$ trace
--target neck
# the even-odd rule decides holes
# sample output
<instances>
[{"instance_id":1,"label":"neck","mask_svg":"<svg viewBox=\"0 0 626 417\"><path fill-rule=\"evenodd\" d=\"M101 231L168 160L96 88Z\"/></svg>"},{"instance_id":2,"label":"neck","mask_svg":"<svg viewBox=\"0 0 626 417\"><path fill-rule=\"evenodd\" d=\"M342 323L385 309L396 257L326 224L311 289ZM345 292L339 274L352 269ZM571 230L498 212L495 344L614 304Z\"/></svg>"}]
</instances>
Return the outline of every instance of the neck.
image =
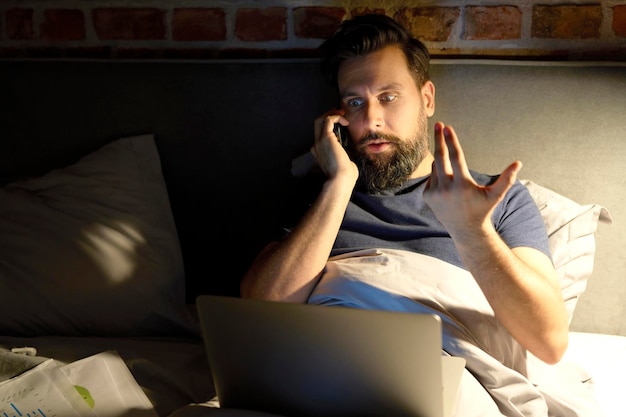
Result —
<instances>
[{"instance_id":1,"label":"neck","mask_svg":"<svg viewBox=\"0 0 626 417\"><path fill-rule=\"evenodd\" d=\"M432 172L432 165L434 158L432 154L429 151L427 154L419 164L413 172L409 178L416 178L428 175Z\"/></svg>"}]
</instances>

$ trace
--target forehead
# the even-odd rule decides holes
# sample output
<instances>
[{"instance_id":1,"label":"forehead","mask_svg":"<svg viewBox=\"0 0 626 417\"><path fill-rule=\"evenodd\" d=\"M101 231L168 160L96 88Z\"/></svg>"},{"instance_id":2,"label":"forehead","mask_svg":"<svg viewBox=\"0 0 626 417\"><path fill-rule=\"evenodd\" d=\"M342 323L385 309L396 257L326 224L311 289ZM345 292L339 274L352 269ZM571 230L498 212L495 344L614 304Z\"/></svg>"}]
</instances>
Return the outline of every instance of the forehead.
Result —
<instances>
[{"instance_id":1,"label":"forehead","mask_svg":"<svg viewBox=\"0 0 626 417\"><path fill-rule=\"evenodd\" d=\"M338 86L341 97L359 88L367 88L370 90L378 90L390 85L396 85L405 88L417 88L408 66L406 58L400 47L396 45L389 45L379 50L366 55L348 59L341 63L338 73Z\"/></svg>"}]
</instances>

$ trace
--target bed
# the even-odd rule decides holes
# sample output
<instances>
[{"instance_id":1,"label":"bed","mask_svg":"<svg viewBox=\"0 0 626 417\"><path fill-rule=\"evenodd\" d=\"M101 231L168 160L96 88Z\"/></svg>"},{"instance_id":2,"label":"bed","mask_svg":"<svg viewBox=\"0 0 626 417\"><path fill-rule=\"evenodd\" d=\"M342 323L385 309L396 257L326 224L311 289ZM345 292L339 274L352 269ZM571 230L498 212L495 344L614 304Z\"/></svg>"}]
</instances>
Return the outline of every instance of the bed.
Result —
<instances>
[{"instance_id":1,"label":"bed","mask_svg":"<svg viewBox=\"0 0 626 417\"><path fill-rule=\"evenodd\" d=\"M141 388L136 397L143 401L123 415L174 417L210 415L255 416L261 412L219 409L193 304L198 294L238 296L238 283L250 260L283 224L285 201L298 197L289 191L303 179L291 176L291 160L309 150L311 120L336 103L332 91L323 84L315 60L184 61L0 60L0 127L0 373L0 391L51 359L60 368L104 352L114 352L131 374L130 385ZM571 323L570 344L561 365L567 365L573 379L592 392L607 417L623 416L623 378L626 373L626 265L622 248L626 247L626 191L623 174L626 126L626 67L623 63L435 60L431 72L437 88L436 118L456 127L472 169L496 174L515 158L525 163L520 177L531 192L544 218ZM0 397L0 407L19 406L19 397ZM227 262L228 273L218 266Z\"/></svg>"}]
</instances>

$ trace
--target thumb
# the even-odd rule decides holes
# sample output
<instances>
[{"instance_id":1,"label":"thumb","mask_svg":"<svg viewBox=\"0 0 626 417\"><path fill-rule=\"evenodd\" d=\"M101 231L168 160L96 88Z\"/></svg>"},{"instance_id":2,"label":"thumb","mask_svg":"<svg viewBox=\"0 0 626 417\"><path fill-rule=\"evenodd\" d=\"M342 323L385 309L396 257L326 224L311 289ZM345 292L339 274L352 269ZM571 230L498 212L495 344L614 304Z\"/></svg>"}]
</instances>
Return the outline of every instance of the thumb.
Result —
<instances>
[{"instance_id":1,"label":"thumb","mask_svg":"<svg viewBox=\"0 0 626 417\"><path fill-rule=\"evenodd\" d=\"M496 182L491 186L492 193L500 198L502 198L515 182L517 178L517 176L523 165L520 161L515 161L506 168L500 175Z\"/></svg>"}]
</instances>

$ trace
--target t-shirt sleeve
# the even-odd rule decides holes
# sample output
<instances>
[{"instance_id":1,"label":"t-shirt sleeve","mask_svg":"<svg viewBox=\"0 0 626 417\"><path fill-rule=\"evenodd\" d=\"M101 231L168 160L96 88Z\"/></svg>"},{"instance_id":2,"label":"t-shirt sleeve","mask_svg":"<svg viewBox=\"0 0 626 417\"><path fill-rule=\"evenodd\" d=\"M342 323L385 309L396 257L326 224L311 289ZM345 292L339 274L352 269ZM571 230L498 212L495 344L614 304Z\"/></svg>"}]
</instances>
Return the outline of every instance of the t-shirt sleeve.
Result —
<instances>
[{"instance_id":1,"label":"t-shirt sleeve","mask_svg":"<svg viewBox=\"0 0 626 417\"><path fill-rule=\"evenodd\" d=\"M507 194L503 202L494 213L493 219L494 226L506 244L511 248L518 247L529 247L537 249L544 253L551 258L547 231L543 219L539 210L528 189L517 180Z\"/></svg>"}]
</instances>

